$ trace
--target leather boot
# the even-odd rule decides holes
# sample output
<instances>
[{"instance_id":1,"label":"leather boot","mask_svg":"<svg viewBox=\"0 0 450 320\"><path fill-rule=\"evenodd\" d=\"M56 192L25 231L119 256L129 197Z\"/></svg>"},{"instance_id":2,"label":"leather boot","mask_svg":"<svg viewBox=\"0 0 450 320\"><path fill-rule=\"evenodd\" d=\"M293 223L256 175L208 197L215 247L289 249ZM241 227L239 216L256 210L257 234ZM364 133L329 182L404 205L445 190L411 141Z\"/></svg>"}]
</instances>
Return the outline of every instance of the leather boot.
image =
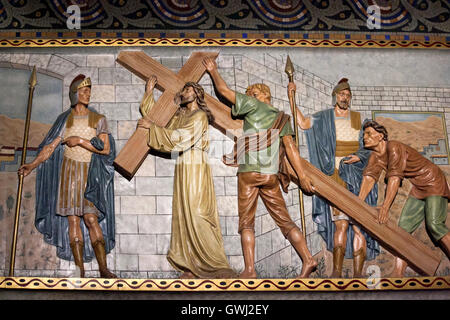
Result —
<instances>
[{"instance_id":1,"label":"leather boot","mask_svg":"<svg viewBox=\"0 0 450 320\"><path fill-rule=\"evenodd\" d=\"M92 244L96 257L99 266L100 276L103 278L118 278L115 274L108 270L107 265L107 260L106 255L105 244L104 240L99 240Z\"/></svg>"},{"instance_id":2,"label":"leather boot","mask_svg":"<svg viewBox=\"0 0 450 320\"><path fill-rule=\"evenodd\" d=\"M353 278L362 278L362 272L365 260L366 255L365 251L361 248L353 254L353 269L354 273Z\"/></svg>"},{"instance_id":3,"label":"leather boot","mask_svg":"<svg viewBox=\"0 0 450 320\"><path fill-rule=\"evenodd\" d=\"M83 255L83 251L84 243L77 239L70 243L70 245L74 259L75 264L77 268L77 272L79 269L79 276L80 278L84 278L85 274L84 267Z\"/></svg>"},{"instance_id":4,"label":"leather boot","mask_svg":"<svg viewBox=\"0 0 450 320\"><path fill-rule=\"evenodd\" d=\"M331 277L332 278L341 278L342 276L342 272L343 264L344 260L345 250L342 246L335 246L333 250L333 271Z\"/></svg>"}]
</instances>

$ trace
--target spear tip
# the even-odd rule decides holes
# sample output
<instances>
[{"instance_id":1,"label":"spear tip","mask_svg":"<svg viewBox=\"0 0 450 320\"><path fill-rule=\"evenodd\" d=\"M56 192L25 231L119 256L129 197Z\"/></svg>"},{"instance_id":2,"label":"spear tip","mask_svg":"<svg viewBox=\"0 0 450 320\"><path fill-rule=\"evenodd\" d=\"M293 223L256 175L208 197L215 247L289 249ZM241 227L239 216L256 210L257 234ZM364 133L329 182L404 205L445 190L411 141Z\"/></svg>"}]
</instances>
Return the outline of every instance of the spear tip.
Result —
<instances>
[{"instance_id":1,"label":"spear tip","mask_svg":"<svg viewBox=\"0 0 450 320\"><path fill-rule=\"evenodd\" d=\"M29 84L31 88L34 88L36 86L37 82L36 70L36 66L34 66L33 69L32 73L30 77Z\"/></svg>"},{"instance_id":2,"label":"spear tip","mask_svg":"<svg viewBox=\"0 0 450 320\"><path fill-rule=\"evenodd\" d=\"M294 71L294 67L290 58L288 54L286 62L285 71L290 78L293 77Z\"/></svg>"}]
</instances>

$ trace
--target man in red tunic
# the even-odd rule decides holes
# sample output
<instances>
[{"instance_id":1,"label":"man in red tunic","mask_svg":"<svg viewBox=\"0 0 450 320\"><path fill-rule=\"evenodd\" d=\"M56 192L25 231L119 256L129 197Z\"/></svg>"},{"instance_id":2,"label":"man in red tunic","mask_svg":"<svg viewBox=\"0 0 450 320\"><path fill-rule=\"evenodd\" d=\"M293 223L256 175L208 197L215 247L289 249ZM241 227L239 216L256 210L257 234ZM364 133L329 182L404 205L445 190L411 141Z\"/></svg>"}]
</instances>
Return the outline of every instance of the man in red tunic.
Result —
<instances>
[{"instance_id":1,"label":"man in red tunic","mask_svg":"<svg viewBox=\"0 0 450 320\"><path fill-rule=\"evenodd\" d=\"M423 156L416 150L398 141L388 141L387 129L373 120L364 124L364 147L373 151L370 157L369 162L363 173L363 181L359 195L360 199L365 199L369 191L380 176L382 171L386 170L387 186L385 199L379 211L378 221L383 224L388 221L390 207L395 199L402 179L407 178L413 185L402 211L398 224L401 228L410 233L414 232L424 220L427 228L434 240L439 243L448 257L450 257L450 233L445 224L447 213L448 199L450 199L450 190L449 185L441 169ZM392 277L403 277L407 266L406 262L397 256Z\"/></svg>"}]
</instances>

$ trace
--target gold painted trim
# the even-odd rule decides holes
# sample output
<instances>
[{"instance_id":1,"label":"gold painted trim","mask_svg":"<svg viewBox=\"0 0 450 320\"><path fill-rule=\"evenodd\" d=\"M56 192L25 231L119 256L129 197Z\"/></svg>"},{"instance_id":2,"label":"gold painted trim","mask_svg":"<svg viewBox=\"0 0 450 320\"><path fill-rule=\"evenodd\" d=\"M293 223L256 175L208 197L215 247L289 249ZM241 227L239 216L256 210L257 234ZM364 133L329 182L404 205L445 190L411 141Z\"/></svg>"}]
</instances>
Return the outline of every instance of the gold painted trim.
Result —
<instances>
[{"instance_id":1,"label":"gold painted trim","mask_svg":"<svg viewBox=\"0 0 450 320\"><path fill-rule=\"evenodd\" d=\"M196 279L192 280L180 279L113 279L91 278L56 278L34 277L0 277L0 289L55 290L77 290L100 291L156 291L163 292L167 291L188 292L254 292L275 291L282 292L289 291L324 292L362 291L411 290L433 290L450 289L450 276L443 277L421 277L399 278L372 278L350 279L258 279L254 280L244 279Z\"/></svg>"},{"instance_id":2,"label":"gold painted trim","mask_svg":"<svg viewBox=\"0 0 450 320\"><path fill-rule=\"evenodd\" d=\"M450 42L447 42L445 37L438 37L434 38L429 41L413 39L414 40L402 40L394 39L390 40L370 39L342 39L336 38L324 39L323 36L309 39L281 38L276 39L270 38L249 38L245 39L241 38L61 38L57 39L53 38L47 39L40 38L18 39L0 39L0 48L70 47L100 47L111 46L115 47L146 46L183 46L187 47L196 46L231 47L286 47L299 48L303 47L354 48L386 48L390 49L395 48L400 49L404 48L415 49L450 49Z\"/></svg>"}]
</instances>

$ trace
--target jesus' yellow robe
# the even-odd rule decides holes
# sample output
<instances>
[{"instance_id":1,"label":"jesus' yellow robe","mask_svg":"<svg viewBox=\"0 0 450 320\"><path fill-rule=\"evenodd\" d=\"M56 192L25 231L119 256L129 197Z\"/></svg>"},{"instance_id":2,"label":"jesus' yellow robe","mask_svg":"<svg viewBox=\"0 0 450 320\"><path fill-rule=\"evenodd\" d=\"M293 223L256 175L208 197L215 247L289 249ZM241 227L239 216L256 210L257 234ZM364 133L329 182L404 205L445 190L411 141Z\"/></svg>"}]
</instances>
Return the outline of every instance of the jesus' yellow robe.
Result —
<instances>
[{"instance_id":1,"label":"jesus' yellow robe","mask_svg":"<svg viewBox=\"0 0 450 320\"><path fill-rule=\"evenodd\" d=\"M172 211L171 241L167 259L176 270L184 272L188 271L200 278L233 278L237 276L230 267L226 257L221 232L212 175L208 160L207 152L209 147L208 130L208 119L205 111L199 110L191 112L186 110L177 113L164 129L152 124L149 130L148 145L152 148L166 153L179 154L176 160L174 176L174 185ZM153 96L149 95L143 101L140 108L144 114L149 111L154 103Z\"/></svg>"}]
</instances>

